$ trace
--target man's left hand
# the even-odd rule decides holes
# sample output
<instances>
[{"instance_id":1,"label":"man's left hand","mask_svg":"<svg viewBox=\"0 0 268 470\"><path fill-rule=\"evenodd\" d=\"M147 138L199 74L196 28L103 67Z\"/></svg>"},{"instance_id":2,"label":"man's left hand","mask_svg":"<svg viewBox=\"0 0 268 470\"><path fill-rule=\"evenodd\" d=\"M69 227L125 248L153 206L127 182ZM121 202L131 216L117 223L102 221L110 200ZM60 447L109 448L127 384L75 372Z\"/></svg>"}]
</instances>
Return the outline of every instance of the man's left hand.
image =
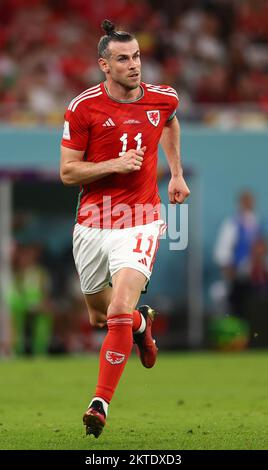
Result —
<instances>
[{"instance_id":1,"label":"man's left hand","mask_svg":"<svg viewBox=\"0 0 268 470\"><path fill-rule=\"evenodd\" d=\"M182 204L186 198L190 195L190 191L182 175L176 177L172 177L169 183L168 188L169 199L170 203L175 204L177 203Z\"/></svg>"}]
</instances>

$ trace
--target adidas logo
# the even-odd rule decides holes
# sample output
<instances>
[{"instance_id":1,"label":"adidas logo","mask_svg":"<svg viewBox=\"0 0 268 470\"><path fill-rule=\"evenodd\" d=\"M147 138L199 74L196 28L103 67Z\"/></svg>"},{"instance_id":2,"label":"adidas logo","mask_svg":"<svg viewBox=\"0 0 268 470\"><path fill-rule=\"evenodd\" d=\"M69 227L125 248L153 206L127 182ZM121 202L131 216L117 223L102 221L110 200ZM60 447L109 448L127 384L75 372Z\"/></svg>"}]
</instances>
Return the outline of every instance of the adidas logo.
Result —
<instances>
[{"instance_id":1,"label":"adidas logo","mask_svg":"<svg viewBox=\"0 0 268 470\"><path fill-rule=\"evenodd\" d=\"M144 259L141 259L137 262L139 262L146 266L147 268L147 262L146 258L142 258Z\"/></svg>"},{"instance_id":2,"label":"adidas logo","mask_svg":"<svg viewBox=\"0 0 268 470\"><path fill-rule=\"evenodd\" d=\"M101 126L106 127L115 126L115 124L111 118L110 118Z\"/></svg>"}]
</instances>

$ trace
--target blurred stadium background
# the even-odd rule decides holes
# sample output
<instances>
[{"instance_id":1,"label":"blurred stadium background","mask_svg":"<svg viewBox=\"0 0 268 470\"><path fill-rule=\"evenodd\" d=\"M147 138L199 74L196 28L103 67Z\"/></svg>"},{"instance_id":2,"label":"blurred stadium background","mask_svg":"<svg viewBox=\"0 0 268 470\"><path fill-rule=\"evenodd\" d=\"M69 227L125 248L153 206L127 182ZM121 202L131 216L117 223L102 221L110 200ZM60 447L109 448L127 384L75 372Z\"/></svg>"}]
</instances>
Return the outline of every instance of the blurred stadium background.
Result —
<instances>
[{"instance_id":1,"label":"blurred stadium background","mask_svg":"<svg viewBox=\"0 0 268 470\"><path fill-rule=\"evenodd\" d=\"M65 188L59 180L59 152L64 110L71 98L102 79L96 60L96 45L101 33L100 24L103 18L110 18L123 29L135 32L142 51L143 81L157 84L166 83L176 87L181 99L178 115L182 128L182 152L187 181L191 189L189 204L189 245L186 251L169 251L169 240L162 240L148 294L142 301L156 307L159 313L155 326L155 334L162 350L199 349L237 350L268 347L268 272L266 235L268 191L267 187L268 109L268 2L264 0L171 0L164 2L157 0L64 0L1 0L0 6L0 354L4 356L93 352L98 350L104 334L90 329L71 254L71 239L78 188ZM167 203L168 170L160 148L159 185L163 202ZM245 209L245 225L236 217L238 196L245 190L250 203ZM235 242L223 223L229 218L236 227L238 235ZM235 258L238 245L242 251L240 262Z\"/></svg>"}]
</instances>

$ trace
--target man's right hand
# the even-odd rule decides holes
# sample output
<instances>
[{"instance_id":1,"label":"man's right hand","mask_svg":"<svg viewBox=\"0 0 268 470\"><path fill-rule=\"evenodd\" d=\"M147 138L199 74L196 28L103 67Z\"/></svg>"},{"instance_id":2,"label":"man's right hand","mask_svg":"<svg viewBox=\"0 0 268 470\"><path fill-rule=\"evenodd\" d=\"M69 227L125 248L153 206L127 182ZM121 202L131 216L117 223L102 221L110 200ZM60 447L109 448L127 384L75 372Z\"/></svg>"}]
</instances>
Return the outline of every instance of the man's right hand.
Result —
<instances>
[{"instance_id":1,"label":"man's right hand","mask_svg":"<svg viewBox=\"0 0 268 470\"><path fill-rule=\"evenodd\" d=\"M143 157L146 150L146 145L139 150L130 149L122 156L113 160L114 164L114 168L116 173L129 173L135 171L139 171L141 168L143 161Z\"/></svg>"}]
</instances>

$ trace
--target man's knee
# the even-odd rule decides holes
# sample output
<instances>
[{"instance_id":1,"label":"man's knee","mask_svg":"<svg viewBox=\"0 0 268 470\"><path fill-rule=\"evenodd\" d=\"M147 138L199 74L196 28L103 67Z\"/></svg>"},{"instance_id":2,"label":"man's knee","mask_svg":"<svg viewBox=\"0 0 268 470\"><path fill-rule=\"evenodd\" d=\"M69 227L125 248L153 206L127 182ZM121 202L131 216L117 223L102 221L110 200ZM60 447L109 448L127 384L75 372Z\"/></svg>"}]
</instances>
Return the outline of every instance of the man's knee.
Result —
<instances>
[{"instance_id":1,"label":"man's knee","mask_svg":"<svg viewBox=\"0 0 268 470\"><path fill-rule=\"evenodd\" d=\"M115 315L123 314L132 313L135 307L132 303L123 298L118 298L113 300L112 300L108 308L107 313L108 316Z\"/></svg>"}]
</instances>

